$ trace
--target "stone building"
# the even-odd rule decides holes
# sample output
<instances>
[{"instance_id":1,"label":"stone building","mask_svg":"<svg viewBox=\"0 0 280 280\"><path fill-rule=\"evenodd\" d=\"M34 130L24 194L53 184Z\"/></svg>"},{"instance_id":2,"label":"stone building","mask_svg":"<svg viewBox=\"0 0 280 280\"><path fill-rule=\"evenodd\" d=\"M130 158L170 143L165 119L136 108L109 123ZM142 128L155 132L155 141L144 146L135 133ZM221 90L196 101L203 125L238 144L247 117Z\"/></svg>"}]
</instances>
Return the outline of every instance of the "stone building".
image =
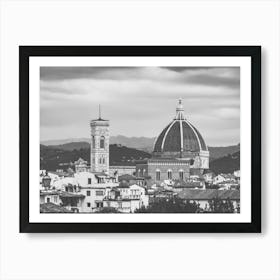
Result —
<instances>
[{"instance_id":1,"label":"stone building","mask_svg":"<svg viewBox=\"0 0 280 280\"><path fill-rule=\"evenodd\" d=\"M149 159L137 162L136 167L136 176L150 177L152 181L156 183L168 179L172 179L187 180L191 174L203 174L204 170L209 168L209 152L205 142L200 133L186 118L184 114L184 109L180 98L176 111L176 116L163 130L159 135L155 141L152 159Z\"/></svg>"},{"instance_id":2,"label":"stone building","mask_svg":"<svg viewBox=\"0 0 280 280\"><path fill-rule=\"evenodd\" d=\"M88 165L87 161L86 161L81 158L78 159L78 160L74 162L75 170L76 173L84 172L88 172L90 169L90 167Z\"/></svg>"},{"instance_id":3,"label":"stone building","mask_svg":"<svg viewBox=\"0 0 280 280\"><path fill-rule=\"evenodd\" d=\"M91 131L91 172L103 172L107 174L109 174L109 121L107 120L102 119L100 113L100 109L99 111L99 118L91 121L90 123Z\"/></svg>"},{"instance_id":4,"label":"stone building","mask_svg":"<svg viewBox=\"0 0 280 280\"><path fill-rule=\"evenodd\" d=\"M161 158L146 159L148 160L137 161L136 170L136 176L141 177L145 177L151 180L152 183L158 183L167 180L179 179L180 180L188 180L190 173L190 164L188 160L184 160Z\"/></svg>"}]
</instances>

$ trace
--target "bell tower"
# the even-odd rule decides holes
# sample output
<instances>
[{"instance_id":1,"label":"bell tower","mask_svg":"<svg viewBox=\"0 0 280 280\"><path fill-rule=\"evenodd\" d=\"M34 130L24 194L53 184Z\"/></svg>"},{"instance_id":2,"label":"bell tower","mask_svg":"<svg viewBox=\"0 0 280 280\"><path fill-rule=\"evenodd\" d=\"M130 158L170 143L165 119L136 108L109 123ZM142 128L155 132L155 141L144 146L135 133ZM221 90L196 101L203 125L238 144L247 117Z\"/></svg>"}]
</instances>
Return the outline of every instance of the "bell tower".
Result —
<instances>
[{"instance_id":1,"label":"bell tower","mask_svg":"<svg viewBox=\"0 0 280 280\"><path fill-rule=\"evenodd\" d=\"M104 172L109 175L109 121L101 118L101 113L100 104L99 106L99 118L91 121L90 123L91 131L91 172Z\"/></svg>"}]
</instances>

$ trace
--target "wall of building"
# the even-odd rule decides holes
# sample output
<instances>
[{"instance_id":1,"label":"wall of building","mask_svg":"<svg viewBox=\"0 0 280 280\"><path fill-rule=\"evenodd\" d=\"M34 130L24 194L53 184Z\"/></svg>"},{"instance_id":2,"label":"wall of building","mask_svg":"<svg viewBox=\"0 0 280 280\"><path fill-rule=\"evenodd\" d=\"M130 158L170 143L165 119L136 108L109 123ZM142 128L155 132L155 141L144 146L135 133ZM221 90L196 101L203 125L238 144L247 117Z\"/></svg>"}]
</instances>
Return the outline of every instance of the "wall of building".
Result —
<instances>
[{"instance_id":1,"label":"wall of building","mask_svg":"<svg viewBox=\"0 0 280 280\"><path fill-rule=\"evenodd\" d=\"M151 177L150 181L152 182L150 183L159 183L165 180L168 180L168 171L171 171L172 175L172 179L180 179L180 175L179 172L182 171L183 173L183 179L186 180L188 179L190 175L190 171L189 166L188 164L178 163L151 163L147 162L146 164L137 164L136 167L136 175L139 176L149 176ZM156 171L160 171L160 180L157 180L156 175Z\"/></svg>"},{"instance_id":2,"label":"wall of building","mask_svg":"<svg viewBox=\"0 0 280 280\"><path fill-rule=\"evenodd\" d=\"M110 166L109 169L109 174L110 176L114 176L114 175L116 171L118 176L126 174L133 175L134 175L134 174L136 170L136 166Z\"/></svg>"},{"instance_id":3,"label":"wall of building","mask_svg":"<svg viewBox=\"0 0 280 280\"><path fill-rule=\"evenodd\" d=\"M103 187L87 187L81 188L81 194L85 195L85 197L82 202L81 207L81 212L94 212L99 205L100 208L103 204L103 200L106 195L106 188L105 186Z\"/></svg>"},{"instance_id":4,"label":"wall of building","mask_svg":"<svg viewBox=\"0 0 280 280\"><path fill-rule=\"evenodd\" d=\"M94 172L104 172L108 174L109 174L109 121L93 120L95 121L91 121L91 171ZM101 137L104 137L104 148L100 147L100 143ZM100 161L101 158L101 163Z\"/></svg>"},{"instance_id":5,"label":"wall of building","mask_svg":"<svg viewBox=\"0 0 280 280\"><path fill-rule=\"evenodd\" d=\"M47 203L53 203L59 205L60 205L61 201L59 197L59 195L53 195L49 194L51 195L40 195L40 204Z\"/></svg>"}]
</instances>

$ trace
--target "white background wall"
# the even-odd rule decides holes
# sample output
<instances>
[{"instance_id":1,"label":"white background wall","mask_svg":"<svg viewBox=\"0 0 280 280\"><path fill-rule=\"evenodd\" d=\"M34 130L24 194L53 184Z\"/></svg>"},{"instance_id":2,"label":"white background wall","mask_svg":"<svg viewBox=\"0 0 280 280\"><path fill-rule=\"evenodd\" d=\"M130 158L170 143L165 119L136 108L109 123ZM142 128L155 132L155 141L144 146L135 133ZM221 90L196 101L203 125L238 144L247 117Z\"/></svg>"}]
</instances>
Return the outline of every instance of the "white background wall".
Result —
<instances>
[{"instance_id":1,"label":"white background wall","mask_svg":"<svg viewBox=\"0 0 280 280\"><path fill-rule=\"evenodd\" d=\"M279 61L280 43L279 20L280 4L278 0L252 1L141 1L112 2L76 1L5 1L1 1L1 61L1 147L0 240L0 279L145 279L280 279L279 258L279 223L279 185L277 177L279 173ZM262 45L263 49L262 85L263 161L263 190L262 194L263 206L263 234L19 234L19 224L18 123L18 45L109 45ZM111 256L110 251L119 252Z\"/></svg>"}]
</instances>

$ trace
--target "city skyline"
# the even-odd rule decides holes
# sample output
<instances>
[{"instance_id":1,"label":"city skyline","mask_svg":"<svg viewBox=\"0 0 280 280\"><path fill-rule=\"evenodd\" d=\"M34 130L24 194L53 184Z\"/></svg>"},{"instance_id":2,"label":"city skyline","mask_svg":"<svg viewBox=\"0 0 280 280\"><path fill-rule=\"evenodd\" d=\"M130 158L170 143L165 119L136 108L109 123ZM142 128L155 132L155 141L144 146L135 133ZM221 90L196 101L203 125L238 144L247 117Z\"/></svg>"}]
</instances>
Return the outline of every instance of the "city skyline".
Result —
<instances>
[{"instance_id":1,"label":"city skyline","mask_svg":"<svg viewBox=\"0 0 280 280\"><path fill-rule=\"evenodd\" d=\"M240 75L238 67L101 67L41 67L40 76L40 141L74 138L89 138L89 121L98 117L98 108L101 104L101 117L110 120L111 136L123 135L127 137L157 137L162 130L175 116L175 110L178 99L182 97L186 116L191 123L198 128L209 146L224 146L240 143Z\"/></svg>"}]
</instances>

